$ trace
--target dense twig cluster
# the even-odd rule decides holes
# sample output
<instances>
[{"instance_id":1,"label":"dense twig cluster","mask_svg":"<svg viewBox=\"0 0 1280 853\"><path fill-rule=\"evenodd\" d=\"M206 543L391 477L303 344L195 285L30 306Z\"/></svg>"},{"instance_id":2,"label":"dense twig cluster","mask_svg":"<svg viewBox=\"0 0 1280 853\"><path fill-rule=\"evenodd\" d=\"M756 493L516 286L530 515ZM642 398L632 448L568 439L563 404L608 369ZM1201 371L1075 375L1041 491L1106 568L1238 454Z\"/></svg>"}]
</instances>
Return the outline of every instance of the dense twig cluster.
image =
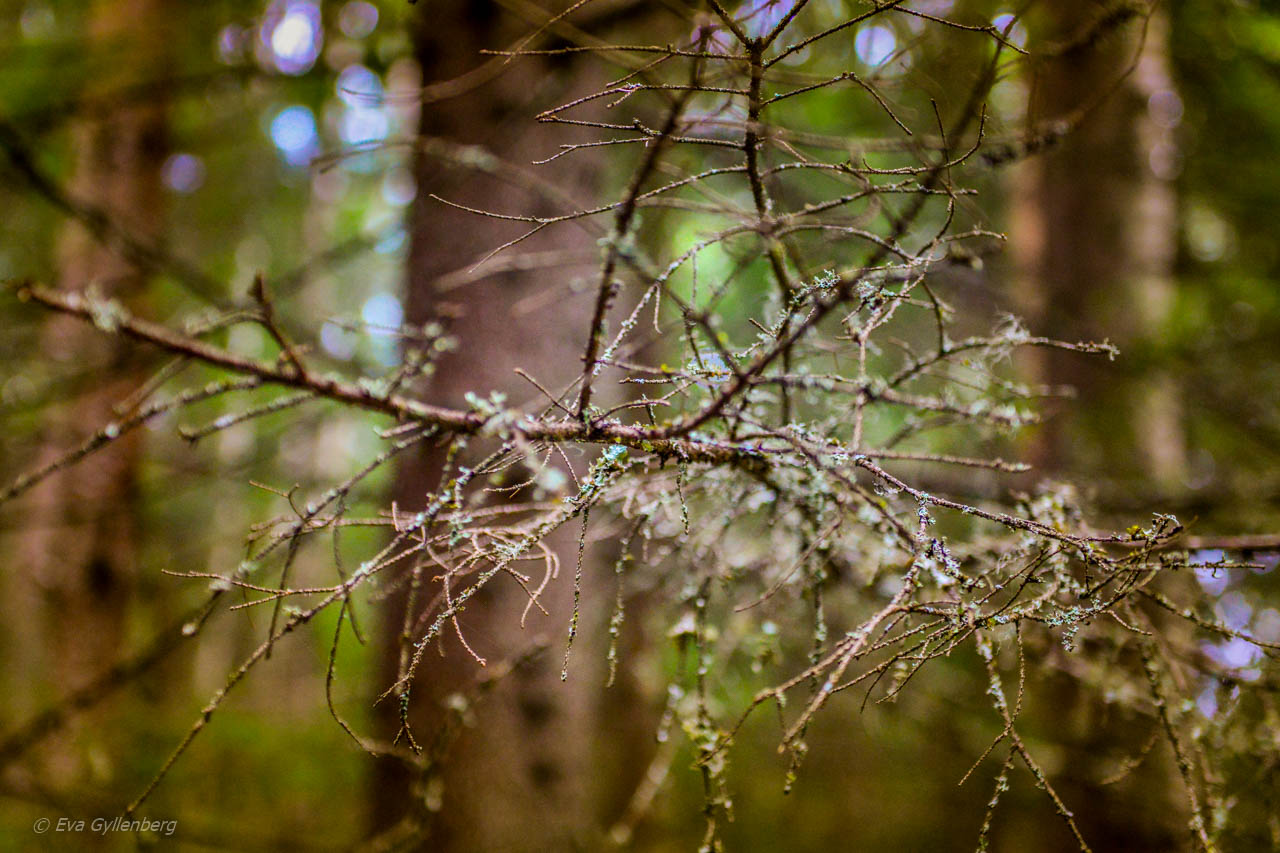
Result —
<instances>
[{"instance_id":1,"label":"dense twig cluster","mask_svg":"<svg viewBox=\"0 0 1280 853\"><path fill-rule=\"evenodd\" d=\"M772 702L781 716L781 744L798 767L811 719L838 694L861 689L865 701L893 699L925 665L968 646L983 658L1001 731L989 751L1005 750L982 837L1017 761L1024 765L1086 850L1086 839L1018 731L1030 636L1056 635L1069 650L1087 634L1139 648L1152 712L1177 755L1199 846L1211 848L1213 792L1171 694L1185 665L1163 614L1197 630L1250 642L1272 657L1278 649L1216 619L1161 586L1166 577L1190 566L1177 520L1158 514L1151 526L1111 534L1090 529L1065 488L990 503L949 496L925 485L938 465L984 469L990 476L1026 470L992 453L1002 437L1036 419L1028 400L1055 390L1022 386L1008 366L1015 349L1040 346L1114 356L1112 346L1038 337L1007 317L980 334L946 302L937 278L992 251L1003 238L978 224L959 177L988 153L985 102L995 81L1022 50L1001 28L954 21L892 1L837 19L827 4L750 2L732 13L715 0L682 43L667 46L581 45L507 53L596 52L626 71L595 94L545 111L537 119L599 137L565 144L553 159L607 146L636 154L627 187L615 202L539 217L475 210L476 215L528 223L526 237L551 227L608 217L577 381L559 391L528 375L544 399L520 409L479 388L466 409L438 406L415 391L447 339L442 328L402 329L402 363L380 380L348 380L327 372L280 328L266 284L258 280L245 310L181 331L136 318L108 299L25 284L18 295L229 376L149 403L179 372L172 369L65 459L19 478L0 495L4 500L165 412L250 389L279 388L282 396L183 432L193 442L266 413L325 400L384 416L386 449L346 480L311 498L281 492L291 512L255 529L253 553L239 567L187 574L213 582L213 599L230 589L273 611L269 635L211 701L173 759L205 725L226 694L280 639L332 607L356 628L357 593L371 586L412 590L400 677L385 690L407 708L419 662L448 631L470 649L456 616L485 584L514 583L527 595L529 613L562 571L546 537L576 519L582 524L575 584L582 584L582 550L600 538L620 540L613 639L624 619L624 583L663 589L672 608L671 636L693 657L688 679L673 686L663 732L679 721L691 739L706 786L707 849L718 848L718 821L727 810L726 752L747 713ZM984 64L950 120L937 104L889 96L893 76L826 46L891 15L988 43ZM796 606L810 615L809 660L735 714L710 700L708 681L743 650L774 643L779 615ZM363 479L407 449L429 442L447 448L448 465L424 505L356 519L345 506ZM289 571L305 542L353 525L379 525L390 534L380 551L326 585L295 586ZM260 325L279 347L276 359L252 359L211 343L211 333L239 321ZM801 107L813 98L888 131L886 138L814 131ZM406 722L400 744L377 746L342 724L364 747L412 756L424 751ZM518 268L519 237L481 261ZM637 392L610 408L601 403L607 383ZM591 449L586 468L569 461L567 446ZM1018 674L1012 697L1002 675L1012 660ZM658 235L697 233L681 246ZM579 628L576 611L566 637L570 647Z\"/></svg>"}]
</instances>

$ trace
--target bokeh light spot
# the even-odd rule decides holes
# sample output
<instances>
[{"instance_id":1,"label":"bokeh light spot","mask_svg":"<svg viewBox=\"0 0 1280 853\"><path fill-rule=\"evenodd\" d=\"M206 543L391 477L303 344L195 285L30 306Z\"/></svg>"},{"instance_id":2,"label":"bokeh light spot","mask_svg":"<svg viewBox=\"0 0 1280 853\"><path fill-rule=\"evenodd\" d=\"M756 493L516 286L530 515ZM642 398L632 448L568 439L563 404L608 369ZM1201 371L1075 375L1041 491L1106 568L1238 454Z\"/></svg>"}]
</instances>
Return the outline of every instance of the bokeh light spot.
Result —
<instances>
[{"instance_id":1,"label":"bokeh light spot","mask_svg":"<svg viewBox=\"0 0 1280 853\"><path fill-rule=\"evenodd\" d=\"M295 75L303 74L313 66L320 52L323 39L319 8L311 3L303 2L294 2L287 5L283 14L271 29L269 42L275 66L284 74Z\"/></svg>"},{"instance_id":2,"label":"bokeh light spot","mask_svg":"<svg viewBox=\"0 0 1280 853\"><path fill-rule=\"evenodd\" d=\"M361 314L364 322L376 332L380 331L384 333L398 329L403 321L403 309L398 298L389 293L379 293L369 298L363 305Z\"/></svg>"},{"instance_id":3,"label":"bokeh light spot","mask_svg":"<svg viewBox=\"0 0 1280 853\"><path fill-rule=\"evenodd\" d=\"M349 38L356 39L362 38L370 34L378 24L379 14L378 9L373 4L359 0L354 0L345 4L340 11L338 17L338 26L342 33Z\"/></svg>"},{"instance_id":4,"label":"bokeh light spot","mask_svg":"<svg viewBox=\"0 0 1280 853\"><path fill-rule=\"evenodd\" d=\"M273 119L270 126L270 133L272 140L286 160L293 165L304 165L310 162L318 147L318 134L314 116L308 107L300 105L294 105L282 109Z\"/></svg>"},{"instance_id":5,"label":"bokeh light spot","mask_svg":"<svg viewBox=\"0 0 1280 853\"><path fill-rule=\"evenodd\" d=\"M855 37L855 51L859 59L865 64L872 67L882 65L891 57L896 49L896 37L890 28L883 26L872 26L860 29Z\"/></svg>"},{"instance_id":6,"label":"bokeh light spot","mask_svg":"<svg viewBox=\"0 0 1280 853\"><path fill-rule=\"evenodd\" d=\"M188 153L180 153L169 156L162 167L162 178L166 186L173 191L182 194L189 194L200 188L204 183L206 172L203 160L199 157Z\"/></svg>"}]
</instances>

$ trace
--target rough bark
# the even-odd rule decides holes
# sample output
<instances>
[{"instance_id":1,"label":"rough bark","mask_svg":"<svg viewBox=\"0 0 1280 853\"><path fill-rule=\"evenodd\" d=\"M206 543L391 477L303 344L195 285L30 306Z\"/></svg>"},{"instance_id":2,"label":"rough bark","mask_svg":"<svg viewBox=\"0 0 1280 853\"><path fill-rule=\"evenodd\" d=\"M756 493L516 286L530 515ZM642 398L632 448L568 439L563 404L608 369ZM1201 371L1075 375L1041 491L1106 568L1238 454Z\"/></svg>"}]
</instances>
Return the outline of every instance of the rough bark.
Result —
<instances>
[{"instance_id":1,"label":"rough bark","mask_svg":"<svg viewBox=\"0 0 1280 853\"><path fill-rule=\"evenodd\" d=\"M520 168L555 151L564 133L533 122L536 111L584 92L584 65L572 60L518 59L486 82L453 97L423 105L420 122L421 145L414 162L419 195L412 212L406 310L408 323L441 320L458 343L422 390L427 400L465 406L464 394L503 391L511 402L549 405L536 389L513 372L518 366L558 393L577 376L595 294L588 291L596 238L571 223L520 244L514 252L569 252L579 259L527 272L502 273L456 287L444 282L526 227L487 219L433 201L431 194L475 208L528 215L568 212L563 206L491 175L482 164L460 165L432 142L480 146ZM428 808L424 838L409 845L434 851L571 849L617 816L617 810L598 802L606 777L639 775L635 752L616 745L635 736L632 721L594 741L600 731L603 649L593 646L595 614L608 613L607 595L592 595L593 576L612 575L611 563L597 564L607 545L589 549L582 605L583 623L567 683L560 682L560 663L572 608L578 525L576 521L548 542L560 556L560 574L540 599L550 616L532 611L523 630L519 621L528 598L519 586L494 584L473 599L460 621L466 640L494 669L542 642L547 650L500 681L472 711L446 759L416 791L412 774L391 761L383 762L374 781L373 828L387 829L416 809ZM416 51L428 93L440 81L485 79L483 48L503 48L528 31L528 22L514 20L495 3L456 0L432 4L415 26ZM455 635L443 637L443 655L430 654L414 686L412 721L417 737L429 742L449 717L447 702L486 675ZM437 483L443 460L438 448L403 462L394 492L399 507L416 512ZM582 201L591 199L600 180L598 159L568 157L535 169L538 178ZM393 681L405 598L392 600L385 619L385 684ZM385 732L394 732L396 709L386 708ZM431 582L422 597L434 596L441 584Z\"/></svg>"}]
</instances>

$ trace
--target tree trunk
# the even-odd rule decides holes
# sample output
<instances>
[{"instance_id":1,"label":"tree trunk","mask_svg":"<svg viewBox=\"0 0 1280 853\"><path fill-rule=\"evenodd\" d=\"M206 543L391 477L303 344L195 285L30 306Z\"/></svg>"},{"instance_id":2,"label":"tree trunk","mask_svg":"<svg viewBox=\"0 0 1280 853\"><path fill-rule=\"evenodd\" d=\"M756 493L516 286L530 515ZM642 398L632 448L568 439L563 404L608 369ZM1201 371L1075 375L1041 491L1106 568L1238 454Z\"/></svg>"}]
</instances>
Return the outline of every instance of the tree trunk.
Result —
<instances>
[{"instance_id":1,"label":"tree trunk","mask_svg":"<svg viewBox=\"0 0 1280 853\"><path fill-rule=\"evenodd\" d=\"M44 676L65 691L81 686L119 659L138 570L137 471L141 455L142 431L132 431L64 473L45 481L30 494L21 545L22 563L43 597ZM110 114L78 119L74 125L76 161L69 194L106 211L126 229L149 243L161 235L163 200L160 172L166 153L167 107L160 97L120 106ZM58 315L47 320L40 336L40 349L72 379L73 394L50 407L35 464L45 464L118 416L113 410L144 378L137 364L129 364L120 338L99 334L73 317ZM91 75L86 95L102 94L162 77L173 34L164 30L173 17L165 0L98 0L88 14L87 55L102 66ZM135 307L145 282L139 271L110 247L98 243L80 224L70 223L60 245L60 287L77 290L93 287L102 295ZM102 746L84 739L91 728L80 726L79 750L58 749L46 778L64 782L85 781L87 756ZM77 743L77 737L66 737L61 743Z\"/></svg>"},{"instance_id":2,"label":"tree trunk","mask_svg":"<svg viewBox=\"0 0 1280 853\"><path fill-rule=\"evenodd\" d=\"M566 207L497 177L475 158L463 166L431 142L481 146L521 169L556 152L564 130L534 122L538 110L583 93L588 73L578 61L562 58L515 59L494 78L449 100L431 101L432 83L489 77L486 70L461 78L487 62L480 49L506 47L530 30L529 22L509 20L497 4L473 0L432 3L415 27L416 51L429 95L419 120L422 145L414 160L418 194L412 213L406 312L410 325L441 319L457 343L422 390L430 401L464 407L467 391L482 397L495 390L536 411L551 403L513 371L519 366L557 394L578 376L595 294L577 284L592 281L596 237L572 223L541 233L511 251L569 253L564 262L531 271L499 273L459 286L447 282L529 226L487 219L434 201L430 194L470 207L524 216L568 213ZM415 810L427 809L425 836L410 846L437 851L570 849L618 814L601 814L600 792L616 793L606 780L619 775L638 778L644 758L618 744L635 742L634 703L629 721L601 736L600 693L604 683L603 648L593 645L592 621L609 610L612 592L592 594L593 577L613 570L588 548L581 612L583 621L567 682L561 683L560 664L572 611L578 521L548 540L561 559L560 573L539 599L550 615L531 610L525 629L519 624L528 596L519 586L491 583L458 618L468 643L490 663L484 671L452 632L441 637L442 654L428 653L414 685L411 722L420 741L430 742L446 723L458 698L490 671L541 644L546 650L502 679L466 717L467 722L444 762L416 787L411 772L390 761L381 762L374 782L373 821L375 829L387 830ZM394 492L398 506L410 513L422 508L443 467L442 452L429 449L401 464ZM531 170L538 178L584 203L595 197L601 163L580 154ZM405 599L393 598L386 612L383 687L394 681ZM398 728L398 709L386 706L381 726L388 735ZM595 755L595 736L605 745L605 754ZM433 582L418 601L440 591Z\"/></svg>"},{"instance_id":3,"label":"tree trunk","mask_svg":"<svg viewBox=\"0 0 1280 853\"><path fill-rule=\"evenodd\" d=\"M1118 362L1041 349L1025 356L1033 382L1075 388L1076 396L1050 413L1030 448L1036 477L1067 477L1088 485L1121 484L1149 496L1176 488L1183 476L1184 443L1179 400L1171 377L1142 370L1143 352L1159 332L1171 307L1177 200L1170 180L1171 134L1160 104L1176 98L1167 58L1167 23L1158 10L1144 27L1141 19L1099 31L1090 28L1112 4L1058 1L1044 6L1031 26L1054 56L1034 61L1027 121L1031 129L1058 118L1079 124L1051 149L1018 165L1012 175L1009 232L1016 273L1014 301L1032 332L1070 341L1111 339L1122 351ZM1153 721L1097 699L1067 655L1058 674L1042 681L1040 714L1055 721L1055 737L1070 755L1084 758L1066 763L1053 780L1094 851L1178 849L1185 838L1186 807L1174 764L1158 751L1120 782L1103 786L1102 781L1149 734ZM1078 849L1064 835L1060 849Z\"/></svg>"},{"instance_id":4,"label":"tree trunk","mask_svg":"<svg viewBox=\"0 0 1280 853\"><path fill-rule=\"evenodd\" d=\"M1033 462L1041 473L1110 476L1166 493L1183 483L1186 453L1178 392L1171 376L1144 368L1170 310L1173 296L1172 274L1177 228L1175 191L1171 180L1177 165L1170 116L1178 102L1167 59L1167 21L1159 11L1151 16L1144 35L1140 19L1077 44L1108 3L1061 3L1048 5L1043 25L1045 40L1063 52L1035 65L1027 124L1065 117L1079 117L1079 126L1049 152L1024 162L1014 172L1010 221L1011 247L1017 275L1015 302L1033 329L1068 341L1110 339L1119 345L1123 357L1113 365L1093 357L1045 350L1035 351L1030 372L1038 382L1075 388L1078 397L1053 413L1033 447ZM1122 78L1137 53L1136 66Z\"/></svg>"}]
</instances>

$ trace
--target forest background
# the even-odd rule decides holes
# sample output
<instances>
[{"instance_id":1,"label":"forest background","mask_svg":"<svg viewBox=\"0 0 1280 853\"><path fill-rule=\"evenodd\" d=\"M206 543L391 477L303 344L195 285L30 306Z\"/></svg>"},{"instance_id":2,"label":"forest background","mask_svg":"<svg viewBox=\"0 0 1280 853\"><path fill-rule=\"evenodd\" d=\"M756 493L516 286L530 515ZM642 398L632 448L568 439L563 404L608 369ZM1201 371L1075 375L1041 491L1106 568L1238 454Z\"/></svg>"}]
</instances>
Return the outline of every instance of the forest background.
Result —
<instances>
[{"instance_id":1,"label":"forest background","mask_svg":"<svg viewBox=\"0 0 1280 853\"><path fill-rule=\"evenodd\" d=\"M611 200L623 192L641 154L620 146L587 148L531 168L584 137L533 117L610 81L622 60L606 51L563 52L565 46L687 44L720 26L711 11L673 2L584 4L562 19L526 2L95 2L5 2L0 27L0 277L6 280L0 350L3 485L58 458L115 419L166 362L81 321L14 298L19 282L104 290L138 315L180 326L231 306L272 313L307 356L369 380L402 363L408 324L441 324L433 400L482 408L495 389L524 401L539 393L511 370L574 377L589 320L566 287L610 248L568 226L477 264L520 230L442 201L510 214L550 215L532 180L503 173L506 161L579 197ZM1032 335L1117 343L1117 359L1035 351L1012 362L1046 420L985 442L980 452L1031 462L1031 473L906 467L932 490L979 502L1062 478L1100 529L1149 525L1154 511L1178 516L1193 563L1182 588L1206 619L1273 644L1280 641L1276 530L1280 528L1280 170L1280 13L1244 0L1198 0L1169 4L917 0L905 5L926 17L880 12L783 66L798 78L834 55L869 84L861 97L817 97L795 118L815 133L892 132L897 104L913 126L958 106L949 76L969 81L1007 41L986 99L988 149L956 169L978 193L968 215L995 238L952 254L931 280L962 317L1020 316ZM1000 762L983 751L1001 730L974 650L943 658L890 704L841 697L813 719L795 781L769 708L749 717L712 792L700 713L680 707L706 643L697 584L633 583L612 686L604 688L618 546L630 546L624 524L555 540L562 567L550 616L524 632L477 617L468 634L488 667L455 643L425 696L420 739L446 731L434 769L367 754L334 717L370 741L395 735L380 695L396 676L388 592L355 608L367 641L333 645L344 612L324 612L239 683L138 812L175 821L182 849L347 849L354 845L435 849L697 849L970 849L989 833L994 849L1079 849L1079 839L1031 773L1015 774L992 829L983 828ZM166 412L0 505L0 696L0 847L32 850L37 818L115 816L145 790L207 705L276 624L270 608L230 611L248 592L203 610L211 579L176 575L233 572L295 495L318 495L386 448L366 412L344 406L282 404L241 424L221 397L190 412ZM1274 660L1258 646L1208 630L1180 637L1194 653L1174 722L1204 759L1205 833L1186 832L1201 804L1181 792L1179 757L1160 735L1161 710L1099 674L1110 647L1073 657L1068 642L1033 651L1023 734L1093 850L1173 849L1213 842L1240 851L1280 845L1280 772ZM727 620L714 703L721 732L814 641L815 629L791 612L745 629ZM442 463L428 456L378 468L344 499L353 519L415 504L414 486ZM695 208L644 211L636 240L658 256L711 230ZM377 546L386 529L354 524L332 548L301 549L293 578L312 578ZM725 251L700 271L740 282L725 314L744 318L769 290L767 269ZM560 683L560 658L572 611L570 577L581 547L587 554L578 670ZM265 359L290 349L266 329L242 324L212 334L230 350ZM813 27L876 10L869 3L815 2L795 26ZM730 11L752 33L783 20L792 4L752 1ZM711 492L678 504L686 535L724 515ZM642 353L654 363L681 362L680 343L658 340ZM750 125L744 114L707 112L706 126ZM122 834L92 840L110 850L152 840ZM515 47L561 51L517 58L480 53ZM957 451L944 435L929 451Z\"/></svg>"}]
</instances>

